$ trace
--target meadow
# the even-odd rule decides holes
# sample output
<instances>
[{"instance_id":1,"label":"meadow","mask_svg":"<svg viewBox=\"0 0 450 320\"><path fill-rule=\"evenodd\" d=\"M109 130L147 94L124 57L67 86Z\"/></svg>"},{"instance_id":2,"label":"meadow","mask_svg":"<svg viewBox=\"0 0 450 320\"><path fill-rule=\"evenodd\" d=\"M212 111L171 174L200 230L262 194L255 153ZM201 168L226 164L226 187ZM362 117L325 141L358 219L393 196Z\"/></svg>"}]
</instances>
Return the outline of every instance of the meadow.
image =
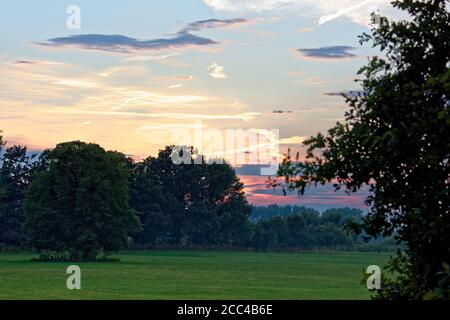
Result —
<instances>
[{"instance_id":1,"label":"meadow","mask_svg":"<svg viewBox=\"0 0 450 320\"><path fill-rule=\"evenodd\" d=\"M33 253L0 253L0 299L370 299L367 289L360 283L366 266L373 264L383 266L389 257L388 253L337 252L297 253L206 251L140 251L138 252L124 252L117 255L120 260L115 262L75 263L81 267L81 290L68 290L66 286L67 275L66 268L73 263L52 262L54 263L32 261Z\"/></svg>"}]
</instances>

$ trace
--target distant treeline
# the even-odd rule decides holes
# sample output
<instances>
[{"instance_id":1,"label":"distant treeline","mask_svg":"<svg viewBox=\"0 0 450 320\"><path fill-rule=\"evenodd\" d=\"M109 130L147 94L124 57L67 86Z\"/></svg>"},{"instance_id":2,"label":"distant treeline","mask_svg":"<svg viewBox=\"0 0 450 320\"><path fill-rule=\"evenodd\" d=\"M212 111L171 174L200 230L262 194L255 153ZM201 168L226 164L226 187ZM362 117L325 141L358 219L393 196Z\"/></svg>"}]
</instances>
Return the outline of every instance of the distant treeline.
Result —
<instances>
[{"instance_id":1,"label":"distant treeline","mask_svg":"<svg viewBox=\"0 0 450 320\"><path fill-rule=\"evenodd\" d=\"M282 250L323 248L336 249L379 249L388 248L383 244L364 245L360 238L352 237L345 232L344 227L348 221L361 219L362 211L352 209L331 209L321 214L315 210L302 207L273 205L266 207L253 207L247 203L243 186L231 165L211 163L189 146L177 151L170 145L159 152L158 156L135 162L119 152L106 151L98 145L76 141L60 144L53 149L44 151L38 156L31 156L23 146L13 146L2 151L0 158L0 248L17 247L37 250L44 259L96 260L100 256L125 248L183 247L226 248L238 248L260 250ZM189 152L189 160L202 158L201 164L174 164L172 157L175 152Z\"/></svg>"},{"instance_id":2,"label":"distant treeline","mask_svg":"<svg viewBox=\"0 0 450 320\"><path fill-rule=\"evenodd\" d=\"M263 220L267 220L276 217L282 217L300 213L304 214L313 215L320 215L320 212L314 209L303 206L297 205L285 205L272 204L265 206L252 206L251 220L255 222ZM329 209L324 212L324 215L327 215L331 213L337 213L344 216L345 219L359 217L363 215L363 211L358 209L351 208L333 209Z\"/></svg>"},{"instance_id":3,"label":"distant treeline","mask_svg":"<svg viewBox=\"0 0 450 320\"><path fill-rule=\"evenodd\" d=\"M360 223L364 215L362 210L351 208L335 208L329 209L321 213L314 209L301 206L297 206L272 204L267 206L256 206L252 207L251 219L253 232L252 237L252 247L259 250L274 249L331 249L350 250L373 251L391 251L397 248L395 240L391 238L372 240L368 242L364 241L364 234L357 236L349 234L346 227L352 223Z\"/></svg>"}]
</instances>

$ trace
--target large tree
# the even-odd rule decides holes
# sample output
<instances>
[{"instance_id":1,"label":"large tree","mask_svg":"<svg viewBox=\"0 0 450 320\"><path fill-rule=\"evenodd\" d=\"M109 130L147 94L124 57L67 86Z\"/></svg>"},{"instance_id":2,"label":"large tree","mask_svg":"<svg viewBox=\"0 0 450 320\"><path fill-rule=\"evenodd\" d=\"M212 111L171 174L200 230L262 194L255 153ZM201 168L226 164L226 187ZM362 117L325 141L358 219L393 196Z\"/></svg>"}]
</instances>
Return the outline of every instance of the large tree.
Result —
<instances>
[{"instance_id":1,"label":"large tree","mask_svg":"<svg viewBox=\"0 0 450 320\"><path fill-rule=\"evenodd\" d=\"M29 183L32 166L32 160L34 156L27 153L27 148L22 146L12 146L3 151L4 143L0 135L0 245L5 246L20 246L24 244L25 236L23 229L24 217L24 211L23 206L25 190Z\"/></svg>"},{"instance_id":2,"label":"large tree","mask_svg":"<svg viewBox=\"0 0 450 320\"><path fill-rule=\"evenodd\" d=\"M209 165L203 155L192 155L191 161L195 156L203 158L202 164L175 164L171 157L175 151L174 146L169 146L159 152L158 157L150 157L135 165L131 191L131 201L133 208L140 212L141 220L144 225L144 231L136 237L139 243L169 243L177 245L242 245L248 235L248 219L250 212L250 208L244 196L243 185L239 180L233 168L227 163L219 164L213 163ZM185 146L184 151L189 154L193 149Z\"/></svg>"},{"instance_id":3,"label":"large tree","mask_svg":"<svg viewBox=\"0 0 450 320\"><path fill-rule=\"evenodd\" d=\"M356 191L366 184L371 189L367 202L371 209L361 225L353 225L354 231L364 231L372 237L394 235L398 241L406 245L407 249L389 264L388 269L399 273L392 279L385 278L376 298L405 298L420 299L430 297L449 298L450 228L450 197L449 193L450 155L450 73L449 69L450 53L450 14L447 9L448 1L442 0L414 1L393 1L393 6L409 13L410 19L394 22L382 17L378 26L374 27L371 35L365 34L361 35L361 42L370 41L383 52L384 56L371 58L369 64L360 70L362 90L359 94L345 96L350 107L344 123L338 123L325 135L319 134L305 142L308 147L307 161L301 162L288 157L281 166L279 174L285 177L289 186L304 192L306 184L336 182L336 188L344 186L350 191Z\"/></svg>"},{"instance_id":4,"label":"large tree","mask_svg":"<svg viewBox=\"0 0 450 320\"><path fill-rule=\"evenodd\" d=\"M106 151L98 145L75 141L57 145L54 149L45 151L40 158L40 169L35 175L26 193L25 203L26 215L26 227L31 245L44 257L78 260L94 260L101 254L106 254L125 247L128 241L128 237L140 228L140 223L136 213L129 205L128 185L130 172L128 159L122 154L117 152Z\"/></svg>"}]
</instances>

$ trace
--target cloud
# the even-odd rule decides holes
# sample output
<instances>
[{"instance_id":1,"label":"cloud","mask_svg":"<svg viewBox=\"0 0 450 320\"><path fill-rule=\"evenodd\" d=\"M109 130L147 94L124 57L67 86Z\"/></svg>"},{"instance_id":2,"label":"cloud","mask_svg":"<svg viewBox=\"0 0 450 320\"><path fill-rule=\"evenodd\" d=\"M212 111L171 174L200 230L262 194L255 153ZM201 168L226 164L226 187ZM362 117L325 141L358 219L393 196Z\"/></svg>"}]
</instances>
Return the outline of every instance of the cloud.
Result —
<instances>
[{"instance_id":1,"label":"cloud","mask_svg":"<svg viewBox=\"0 0 450 320\"><path fill-rule=\"evenodd\" d=\"M140 65L122 64L103 69L99 66L89 69L77 64L62 64L50 61L40 63L38 59L19 57L25 61L37 61L33 64L15 63L18 57L4 59L1 64L2 76L0 80L0 103L1 107L0 120L6 137L12 137L23 134L23 129L28 128L26 136L30 138L28 145L38 145L43 148L51 147L62 141L81 140L99 143L108 149L117 150L143 158L151 154L155 154L161 146L176 142L172 136L173 130L158 129L158 126L169 125L176 129L183 125L201 122L207 128L221 129L249 127L262 115L248 105L235 98L222 95L213 95L208 90L201 87L179 87L178 84L186 83L195 78L189 73L157 74ZM155 126L155 130L137 130L144 126Z\"/></svg>"},{"instance_id":2,"label":"cloud","mask_svg":"<svg viewBox=\"0 0 450 320\"><path fill-rule=\"evenodd\" d=\"M132 61L136 61L140 62L145 61L149 61L162 60L179 55L179 53L167 53L169 54L161 55L150 55L152 56L144 55L140 55L131 57L124 60L125 61L127 62Z\"/></svg>"},{"instance_id":3,"label":"cloud","mask_svg":"<svg viewBox=\"0 0 450 320\"><path fill-rule=\"evenodd\" d=\"M302 33L305 33L314 31L314 29L309 27L301 27L303 28L299 28L298 31Z\"/></svg>"},{"instance_id":4,"label":"cloud","mask_svg":"<svg viewBox=\"0 0 450 320\"><path fill-rule=\"evenodd\" d=\"M134 91L132 97L126 99L120 104L109 109L109 111L115 111L124 109L127 107L132 106L136 109L140 106L148 107L149 106L171 106L171 108L179 107L184 108L192 107L192 104L196 104L208 101L207 97L201 95L183 94L176 95L156 93L144 91Z\"/></svg>"},{"instance_id":5,"label":"cloud","mask_svg":"<svg viewBox=\"0 0 450 320\"><path fill-rule=\"evenodd\" d=\"M297 81L296 81L293 83L299 84L315 86L324 84L326 82L322 77L316 76L318 77L313 77Z\"/></svg>"},{"instance_id":6,"label":"cloud","mask_svg":"<svg viewBox=\"0 0 450 320\"><path fill-rule=\"evenodd\" d=\"M67 63L56 62L54 61L36 60L25 60L21 59L23 60L17 60L13 63L16 65L24 65L22 66L29 65L54 65L67 66Z\"/></svg>"},{"instance_id":7,"label":"cloud","mask_svg":"<svg viewBox=\"0 0 450 320\"><path fill-rule=\"evenodd\" d=\"M331 96L337 96L342 97L342 95L354 97L357 97L362 96L363 92L364 91L358 90L347 90L349 91L334 92L330 92L324 93L324 95Z\"/></svg>"},{"instance_id":8,"label":"cloud","mask_svg":"<svg viewBox=\"0 0 450 320\"><path fill-rule=\"evenodd\" d=\"M284 195L281 188L267 188L267 177L259 175L259 166L253 166L247 165L236 168L236 172L243 183L245 188L246 196L249 202L255 205L284 204L295 204L314 208L320 210L324 210L329 208L344 207L350 207L363 209L367 209L364 203L364 201L368 194L368 189L366 186L357 192L350 195L346 194L344 190L335 191L332 183L315 186L308 186L306 193L299 197L295 190L291 191L287 190L287 194Z\"/></svg>"},{"instance_id":9,"label":"cloud","mask_svg":"<svg viewBox=\"0 0 450 320\"><path fill-rule=\"evenodd\" d=\"M218 19L211 19L195 21L189 24L178 33L186 33L194 31L199 31L203 29L219 28L223 28L240 25L243 24L247 24L251 21L250 20L241 18L237 18L233 19L226 19L222 20Z\"/></svg>"},{"instance_id":10,"label":"cloud","mask_svg":"<svg viewBox=\"0 0 450 320\"><path fill-rule=\"evenodd\" d=\"M118 117L139 118L156 118L163 119L188 120L196 121L201 120L236 120L249 121L253 119L260 114L256 112L249 112L237 114L211 114L189 113L176 113L170 112L152 113L148 113L128 111L102 111L80 110L74 110L70 109L68 110L54 109L52 110L48 109L47 111L48 113L80 115L114 116Z\"/></svg>"},{"instance_id":11,"label":"cloud","mask_svg":"<svg viewBox=\"0 0 450 320\"><path fill-rule=\"evenodd\" d=\"M245 1L239 0L203 0L204 3L209 6L216 10L221 11L236 11L240 12L247 11L254 11L258 12L262 11L275 10L285 8L290 6L296 1L288 0L249 0Z\"/></svg>"},{"instance_id":12,"label":"cloud","mask_svg":"<svg viewBox=\"0 0 450 320\"><path fill-rule=\"evenodd\" d=\"M173 84L175 85L171 85L166 88L171 89L179 88L183 86L182 84Z\"/></svg>"},{"instance_id":13,"label":"cloud","mask_svg":"<svg viewBox=\"0 0 450 320\"><path fill-rule=\"evenodd\" d=\"M123 53L129 53L147 50L158 50L178 48L190 46L204 46L218 43L210 39L186 33L178 33L173 37L171 38L147 40L141 40L121 35L86 34L82 35L74 35L63 37L49 39L47 43L39 43L39 45L55 47L61 47L72 46L84 49Z\"/></svg>"},{"instance_id":14,"label":"cloud","mask_svg":"<svg viewBox=\"0 0 450 320\"><path fill-rule=\"evenodd\" d=\"M223 79L227 78L227 75L225 73L224 67L220 65L216 62L214 62L209 66L206 69L210 71L209 75L214 78L219 79Z\"/></svg>"},{"instance_id":15,"label":"cloud","mask_svg":"<svg viewBox=\"0 0 450 320\"><path fill-rule=\"evenodd\" d=\"M292 137L280 139L279 143L282 144L301 144L305 141L306 137L300 136L292 136Z\"/></svg>"},{"instance_id":16,"label":"cloud","mask_svg":"<svg viewBox=\"0 0 450 320\"><path fill-rule=\"evenodd\" d=\"M323 60L330 60L354 58L358 56L349 51L356 49L354 47L341 45L339 46L331 46L315 48L306 48L296 49L296 53L300 58L307 59L318 60L316 59Z\"/></svg>"},{"instance_id":17,"label":"cloud","mask_svg":"<svg viewBox=\"0 0 450 320\"><path fill-rule=\"evenodd\" d=\"M127 53L156 50L172 49L193 46L205 46L217 44L219 43L211 39L192 34L192 32L204 29L228 27L250 22L249 20L238 18L224 20L214 19L202 20L193 22L174 34L167 38L162 38L147 40L143 40L117 34L113 35L97 34L87 34L73 35L48 39L45 43L38 43L38 45L54 47L76 47L89 50L97 50L110 52ZM165 59L174 55L173 53L165 56L151 57L137 57L131 59L133 60L146 60Z\"/></svg>"},{"instance_id":18,"label":"cloud","mask_svg":"<svg viewBox=\"0 0 450 320\"><path fill-rule=\"evenodd\" d=\"M75 79L69 78L71 79L65 78L67 79L61 78L63 79L57 79L54 83L55 85L60 86L66 86L80 88L95 88L99 86L96 82L86 79Z\"/></svg>"},{"instance_id":19,"label":"cloud","mask_svg":"<svg viewBox=\"0 0 450 320\"><path fill-rule=\"evenodd\" d=\"M292 113L292 111L290 110L273 110L272 113L277 114Z\"/></svg>"},{"instance_id":20,"label":"cloud","mask_svg":"<svg viewBox=\"0 0 450 320\"><path fill-rule=\"evenodd\" d=\"M374 1L372 0L365 0L363 1L350 6L344 7L339 8L339 10L333 13L325 15L320 17L319 21L319 25L321 25L328 22L338 18L346 14L354 11L364 6L366 6L370 3Z\"/></svg>"},{"instance_id":21,"label":"cloud","mask_svg":"<svg viewBox=\"0 0 450 320\"><path fill-rule=\"evenodd\" d=\"M304 74L304 71L298 70L290 70L292 71L288 71L286 74L290 76L299 76Z\"/></svg>"},{"instance_id":22,"label":"cloud","mask_svg":"<svg viewBox=\"0 0 450 320\"><path fill-rule=\"evenodd\" d=\"M391 0L342 0L338 1L322 0L248 0L244 1L240 0L203 0L204 3L217 11L244 13L250 12L251 13L272 12L285 10L290 12L294 11L317 20L322 17L321 22L324 22L324 18L329 21L338 17L343 17L361 25L367 26L370 16L370 12L373 12L373 8L377 8L384 14L391 18L395 18L399 16L398 12L392 9L390 4Z\"/></svg>"},{"instance_id":23,"label":"cloud","mask_svg":"<svg viewBox=\"0 0 450 320\"><path fill-rule=\"evenodd\" d=\"M14 63L19 64L32 64L36 63L35 61L23 60L18 60Z\"/></svg>"},{"instance_id":24,"label":"cloud","mask_svg":"<svg viewBox=\"0 0 450 320\"><path fill-rule=\"evenodd\" d=\"M175 76L176 79L184 80L189 81L194 79L194 76L192 75L183 75L179 76Z\"/></svg>"}]
</instances>

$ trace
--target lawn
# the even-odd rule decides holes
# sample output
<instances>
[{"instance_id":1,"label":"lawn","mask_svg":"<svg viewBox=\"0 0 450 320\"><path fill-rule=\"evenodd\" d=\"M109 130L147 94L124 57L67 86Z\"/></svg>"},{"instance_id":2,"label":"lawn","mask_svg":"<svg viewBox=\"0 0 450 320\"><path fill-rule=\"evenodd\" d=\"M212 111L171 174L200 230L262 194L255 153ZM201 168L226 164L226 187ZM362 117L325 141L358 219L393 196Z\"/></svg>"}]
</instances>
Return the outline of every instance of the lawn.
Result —
<instances>
[{"instance_id":1,"label":"lawn","mask_svg":"<svg viewBox=\"0 0 450 320\"><path fill-rule=\"evenodd\" d=\"M33 254L18 254L0 253L0 299L368 299L369 295L366 289L360 284L363 270L369 265L374 264L383 266L390 254L384 253L338 252L324 253L267 253L211 251L146 251L144 252L126 252L119 255L120 262L76 263L81 269L81 290L68 290L66 286L66 269L71 263L48 263L31 261Z\"/></svg>"}]
</instances>

